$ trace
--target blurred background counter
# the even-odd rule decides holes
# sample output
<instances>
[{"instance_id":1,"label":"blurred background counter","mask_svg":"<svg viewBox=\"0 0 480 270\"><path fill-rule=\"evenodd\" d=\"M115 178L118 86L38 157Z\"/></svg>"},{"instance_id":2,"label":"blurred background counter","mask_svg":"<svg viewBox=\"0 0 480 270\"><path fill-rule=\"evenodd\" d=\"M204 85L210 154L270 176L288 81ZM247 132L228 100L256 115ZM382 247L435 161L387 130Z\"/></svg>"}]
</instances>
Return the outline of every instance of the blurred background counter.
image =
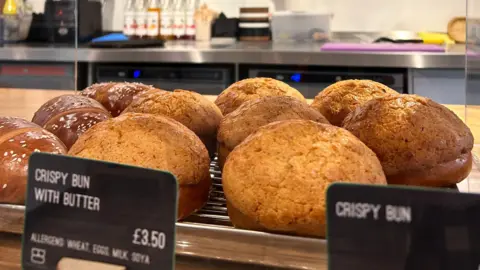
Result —
<instances>
[{"instance_id":1,"label":"blurred background counter","mask_svg":"<svg viewBox=\"0 0 480 270\"><path fill-rule=\"evenodd\" d=\"M188 88L204 94L217 95L230 84L237 80L249 77L271 77L287 82L301 91L307 97L312 99L319 90L336 81L351 78L376 80L404 93L414 93L426 96L444 104L465 104L463 92L465 88L465 45L447 45L445 52L402 52L322 51L322 43L292 42L288 43L215 41L209 42L181 41L168 41L163 48L138 48L104 49L81 47L77 49L73 47L40 45L30 46L17 44L0 47L0 87L10 88L61 89L81 89L95 82L112 81L137 81L153 85L165 89ZM77 83L74 82L75 61L78 61ZM351 33L347 40L355 39L355 34Z\"/></svg>"}]
</instances>

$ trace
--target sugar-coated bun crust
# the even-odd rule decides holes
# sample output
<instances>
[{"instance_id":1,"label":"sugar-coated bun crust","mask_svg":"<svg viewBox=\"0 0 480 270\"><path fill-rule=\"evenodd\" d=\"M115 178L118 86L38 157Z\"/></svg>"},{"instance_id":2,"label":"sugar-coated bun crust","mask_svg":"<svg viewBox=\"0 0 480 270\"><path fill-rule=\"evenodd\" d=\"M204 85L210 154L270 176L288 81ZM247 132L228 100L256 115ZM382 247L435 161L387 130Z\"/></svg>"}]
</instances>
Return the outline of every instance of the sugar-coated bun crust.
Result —
<instances>
[{"instance_id":1,"label":"sugar-coated bun crust","mask_svg":"<svg viewBox=\"0 0 480 270\"><path fill-rule=\"evenodd\" d=\"M32 122L36 123L52 133L62 140L66 147L70 148L80 135L97 123L110 118L110 113L98 102L90 98L80 95L70 94L56 97L48 101L40 107L34 115Z\"/></svg>"},{"instance_id":2,"label":"sugar-coated bun crust","mask_svg":"<svg viewBox=\"0 0 480 270\"><path fill-rule=\"evenodd\" d=\"M381 162L389 183L426 186L449 186L463 180L470 173L472 159L470 155L474 140L470 129L451 111L445 107L427 98L414 95L398 95L396 96L387 96L372 100L359 107L345 118L343 125L376 153Z\"/></svg>"},{"instance_id":3,"label":"sugar-coated bun crust","mask_svg":"<svg viewBox=\"0 0 480 270\"><path fill-rule=\"evenodd\" d=\"M179 184L179 203L178 218L182 219L203 206L207 201L211 185L209 170L210 160L206 148L195 134L179 122L167 117L149 114L127 113L118 117L99 123L82 135L72 147L69 152L70 155L86 158L108 161L168 171L175 175Z\"/></svg>"},{"instance_id":4,"label":"sugar-coated bun crust","mask_svg":"<svg viewBox=\"0 0 480 270\"><path fill-rule=\"evenodd\" d=\"M10 203L19 204L24 203L27 182L28 162L30 157L33 152L45 152L59 154L66 154L67 150L63 143L55 136L51 133L37 125L21 118L9 117L0 117L0 203Z\"/></svg>"},{"instance_id":5,"label":"sugar-coated bun crust","mask_svg":"<svg viewBox=\"0 0 480 270\"><path fill-rule=\"evenodd\" d=\"M311 106L315 108L327 118L332 125L340 126L346 116L358 106L363 104L369 100L391 94L396 95L398 92L380 83L369 80L344 80L333 84L327 87L316 96Z\"/></svg>"},{"instance_id":6,"label":"sugar-coated bun crust","mask_svg":"<svg viewBox=\"0 0 480 270\"><path fill-rule=\"evenodd\" d=\"M110 112L113 117L120 115L126 107L128 107L136 95L147 90L156 89L152 86L139 83L131 83L125 82L121 83L117 82L109 82L107 83L100 83L94 84L88 87L81 92L82 95L95 99L99 102Z\"/></svg>"},{"instance_id":7,"label":"sugar-coated bun crust","mask_svg":"<svg viewBox=\"0 0 480 270\"><path fill-rule=\"evenodd\" d=\"M220 109L224 116L232 112L245 102L249 100L267 96L292 96L304 102L306 102L302 94L297 90L285 83L271 78L252 78L239 81L233 84L223 91L216 99L215 103Z\"/></svg>"},{"instance_id":8,"label":"sugar-coated bun crust","mask_svg":"<svg viewBox=\"0 0 480 270\"><path fill-rule=\"evenodd\" d=\"M331 125L305 120L287 120L266 125L250 136L234 149L228 157L223 172L223 186L228 205L229 215L234 225L240 228L284 233L288 234L323 237L326 229L326 207L325 196L327 187L333 182L344 182L374 184L386 184L386 180L379 161L370 149L348 131Z\"/></svg>"},{"instance_id":9,"label":"sugar-coated bun crust","mask_svg":"<svg viewBox=\"0 0 480 270\"><path fill-rule=\"evenodd\" d=\"M190 129L200 138L207 148L211 157L216 153L216 136L218 127L222 117L221 111L215 104L200 94L191 91L183 90L174 90L173 92L165 91L152 90L139 94L136 98L124 112L125 113L133 112L140 113L144 113L167 116L181 123Z\"/></svg>"},{"instance_id":10,"label":"sugar-coated bun crust","mask_svg":"<svg viewBox=\"0 0 480 270\"><path fill-rule=\"evenodd\" d=\"M304 102L289 96L268 96L257 99L248 101L244 103L234 111L223 118L220 125L217 137L219 145L219 157L220 165L222 166L229 152L230 152L247 137L256 131L261 127L270 123L278 121L298 119L309 120L321 123L328 123L324 116Z\"/></svg>"}]
</instances>

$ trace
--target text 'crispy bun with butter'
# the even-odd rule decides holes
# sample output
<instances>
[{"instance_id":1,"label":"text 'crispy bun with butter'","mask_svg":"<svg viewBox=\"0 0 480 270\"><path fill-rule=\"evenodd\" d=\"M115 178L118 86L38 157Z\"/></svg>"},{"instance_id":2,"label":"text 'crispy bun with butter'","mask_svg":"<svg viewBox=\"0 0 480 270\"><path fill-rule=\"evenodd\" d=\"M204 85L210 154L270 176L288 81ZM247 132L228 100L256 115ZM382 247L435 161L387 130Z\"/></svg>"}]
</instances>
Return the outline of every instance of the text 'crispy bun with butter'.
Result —
<instances>
[{"instance_id":1,"label":"text 'crispy bun with butter'","mask_svg":"<svg viewBox=\"0 0 480 270\"><path fill-rule=\"evenodd\" d=\"M251 135L235 148L228 157L223 170L223 186L227 202L228 213L233 224L239 228L308 236L324 237L326 233L326 190L330 183L343 182L373 184L387 184L380 162L372 151L348 131L331 125L305 120L289 120L269 124L260 128L257 132Z\"/></svg>"},{"instance_id":2,"label":"text 'crispy bun with butter'","mask_svg":"<svg viewBox=\"0 0 480 270\"><path fill-rule=\"evenodd\" d=\"M125 113L133 112L140 113L144 113L167 116L181 123L190 129L200 138L207 148L211 157L213 157L216 151L216 137L217 131L222 115L218 107L212 102L203 96L197 93L185 90L176 90L172 92L153 90L139 94L136 98L124 112Z\"/></svg>"},{"instance_id":3,"label":"text 'crispy bun with butter'","mask_svg":"<svg viewBox=\"0 0 480 270\"><path fill-rule=\"evenodd\" d=\"M56 97L48 101L40 107L34 115L32 121L33 122L43 127L61 139L67 148L70 148L80 135L97 123L108 119L111 117L110 113L98 102L90 98L79 95L70 94Z\"/></svg>"},{"instance_id":4,"label":"text 'crispy bun with butter'","mask_svg":"<svg viewBox=\"0 0 480 270\"><path fill-rule=\"evenodd\" d=\"M332 125L340 126L346 116L358 106L363 104L369 100L391 94L397 94L399 93L380 83L369 80L344 80L333 84L327 87L316 96L311 106L315 108L327 118Z\"/></svg>"},{"instance_id":5,"label":"text 'crispy bun with butter'","mask_svg":"<svg viewBox=\"0 0 480 270\"><path fill-rule=\"evenodd\" d=\"M117 82L109 82L107 83L100 83L94 84L88 87L81 92L82 95L92 98L96 100L102 104L110 113L114 117L120 115L126 107L128 107L136 95L142 92L149 90L156 89L152 86L139 83Z\"/></svg>"},{"instance_id":6,"label":"text 'crispy bun with butter'","mask_svg":"<svg viewBox=\"0 0 480 270\"><path fill-rule=\"evenodd\" d=\"M24 119L12 117L0 117L0 203L10 203L19 204L24 203L27 183L28 162L30 157L33 152L45 152L57 154L66 154L67 150L63 143L54 135L41 127Z\"/></svg>"},{"instance_id":7,"label":"text 'crispy bun with butter'","mask_svg":"<svg viewBox=\"0 0 480 270\"><path fill-rule=\"evenodd\" d=\"M271 78L252 78L239 81L233 84L223 91L216 99L215 103L220 109L225 116L236 109L242 104L247 101L267 96L291 96L300 100L306 102L302 94L297 90L285 83Z\"/></svg>"},{"instance_id":8,"label":"text 'crispy bun with butter'","mask_svg":"<svg viewBox=\"0 0 480 270\"><path fill-rule=\"evenodd\" d=\"M70 155L86 158L132 165L171 172L177 178L179 189L178 219L183 219L203 206L208 199L211 183L209 168L210 161L207 150L198 137L190 130L178 122L167 117L148 114L129 113L99 123L81 136L69 151Z\"/></svg>"},{"instance_id":9,"label":"text 'crispy bun with butter'","mask_svg":"<svg viewBox=\"0 0 480 270\"><path fill-rule=\"evenodd\" d=\"M239 108L222 119L217 137L218 143L218 153L220 166L222 167L229 153L246 138L263 126L276 121L290 120L297 119L310 120L321 123L328 123L324 116L307 104L295 98L287 96L270 96L244 102Z\"/></svg>"},{"instance_id":10,"label":"text 'crispy bun with butter'","mask_svg":"<svg viewBox=\"0 0 480 270\"><path fill-rule=\"evenodd\" d=\"M467 177L472 167L472 159L471 152L474 140L471 131L454 113L445 107L429 99L414 95L399 95L379 98L368 102L348 115L343 124L346 129L350 131L361 140L376 153L381 162L389 184L398 184L437 187L446 187L458 183Z\"/></svg>"}]
</instances>

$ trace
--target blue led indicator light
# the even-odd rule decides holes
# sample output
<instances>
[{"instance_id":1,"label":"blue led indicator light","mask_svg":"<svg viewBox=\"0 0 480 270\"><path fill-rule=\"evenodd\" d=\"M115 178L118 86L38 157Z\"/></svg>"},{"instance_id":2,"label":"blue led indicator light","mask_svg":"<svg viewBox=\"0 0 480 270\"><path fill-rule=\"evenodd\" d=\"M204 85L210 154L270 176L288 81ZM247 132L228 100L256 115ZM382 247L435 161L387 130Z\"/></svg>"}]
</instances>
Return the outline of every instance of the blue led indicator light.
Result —
<instances>
[{"instance_id":1,"label":"blue led indicator light","mask_svg":"<svg viewBox=\"0 0 480 270\"><path fill-rule=\"evenodd\" d=\"M135 70L133 73L133 77L135 78L139 78L141 74L141 71L139 70Z\"/></svg>"},{"instance_id":2,"label":"blue led indicator light","mask_svg":"<svg viewBox=\"0 0 480 270\"><path fill-rule=\"evenodd\" d=\"M295 73L297 74L293 74L291 77L291 80L295 82L300 82L301 80L301 74Z\"/></svg>"}]
</instances>

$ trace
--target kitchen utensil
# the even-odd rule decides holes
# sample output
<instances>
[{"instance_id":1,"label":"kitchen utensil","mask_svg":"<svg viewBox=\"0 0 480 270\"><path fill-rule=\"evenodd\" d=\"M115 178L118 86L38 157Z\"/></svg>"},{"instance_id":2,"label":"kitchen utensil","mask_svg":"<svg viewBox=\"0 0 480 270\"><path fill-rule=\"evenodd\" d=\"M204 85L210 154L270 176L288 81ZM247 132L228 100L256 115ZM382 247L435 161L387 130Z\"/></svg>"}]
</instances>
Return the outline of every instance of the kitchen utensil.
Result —
<instances>
[{"instance_id":1,"label":"kitchen utensil","mask_svg":"<svg viewBox=\"0 0 480 270\"><path fill-rule=\"evenodd\" d=\"M424 32L419 32L418 34L425 44L435 44L439 45L446 44L453 44L455 43L448 35L444 33Z\"/></svg>"}]
</instances>

